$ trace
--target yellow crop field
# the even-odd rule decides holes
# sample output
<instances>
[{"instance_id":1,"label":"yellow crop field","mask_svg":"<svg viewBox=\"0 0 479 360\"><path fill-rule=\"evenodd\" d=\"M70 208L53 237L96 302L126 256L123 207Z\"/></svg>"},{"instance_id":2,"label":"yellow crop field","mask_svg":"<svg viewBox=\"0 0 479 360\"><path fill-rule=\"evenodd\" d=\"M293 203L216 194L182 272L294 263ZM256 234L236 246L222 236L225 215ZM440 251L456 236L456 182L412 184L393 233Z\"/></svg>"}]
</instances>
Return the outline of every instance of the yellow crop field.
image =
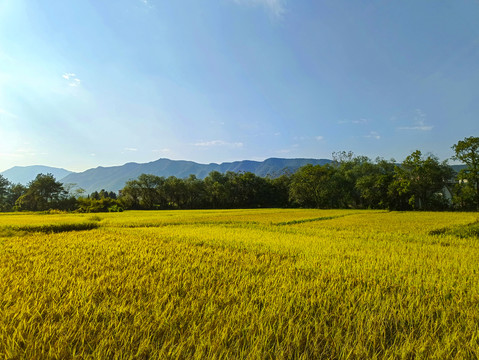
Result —
<instances>
[{"instance_id":1,"label":"yellow crop field","mask_svg":"<svg viewBox=\"0 0 479 360\"><path fill-rule=\"evenodd\" d=\"M260 209L256 210L162 211L91 214L0 214L0 358L11 359L416 359L477 359L479 355L479 213L398 212L355 210Z\"/></svg>"}]
</instances>

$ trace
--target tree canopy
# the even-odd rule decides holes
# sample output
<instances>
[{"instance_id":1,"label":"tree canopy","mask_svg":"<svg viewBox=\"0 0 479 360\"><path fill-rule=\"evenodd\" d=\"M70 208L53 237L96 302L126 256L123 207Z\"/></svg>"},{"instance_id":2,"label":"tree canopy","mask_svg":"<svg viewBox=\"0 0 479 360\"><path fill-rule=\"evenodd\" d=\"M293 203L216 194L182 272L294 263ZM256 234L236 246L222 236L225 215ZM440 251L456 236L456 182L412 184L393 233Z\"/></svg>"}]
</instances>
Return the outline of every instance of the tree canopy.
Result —
<instances>
[{"instance_id":1,"label":"tree canopy","mask_svg":"<svg viewBox=\"0 0 479 360\"><path fill-rule=\"evenodd\" d=\"M479 137L468 137L460 141L452 147L455 153L453 159L463 162L466 166L466 168L461 170L458 175L459 182L459 186L457 187L457 191L462 202L468 206L473 207L477 210L479 210Z\"/></svg>"}]
</instances>

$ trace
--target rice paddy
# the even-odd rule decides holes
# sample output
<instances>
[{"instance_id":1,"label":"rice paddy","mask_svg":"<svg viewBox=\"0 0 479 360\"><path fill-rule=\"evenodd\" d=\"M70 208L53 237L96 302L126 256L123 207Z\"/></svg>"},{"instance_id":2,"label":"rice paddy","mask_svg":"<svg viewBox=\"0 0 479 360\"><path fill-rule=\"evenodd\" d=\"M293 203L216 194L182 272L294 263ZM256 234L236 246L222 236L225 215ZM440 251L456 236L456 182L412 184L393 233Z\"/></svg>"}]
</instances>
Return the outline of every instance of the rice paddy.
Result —
<instances>
[{"instance_id":1,"label":"rice paddy","mask_svg":"<svg viewBox=\"0 0 479 360\"><path fill-rule=\"evenodd\" d=\"M258 210L162 211L133 211L99 214L0 214L0 358L11 359L414 359L477 359L479 355L479 240L477 230L478 213L393 212L361 210L341 210L264 209Z\"/></svg>"}]
</instances>

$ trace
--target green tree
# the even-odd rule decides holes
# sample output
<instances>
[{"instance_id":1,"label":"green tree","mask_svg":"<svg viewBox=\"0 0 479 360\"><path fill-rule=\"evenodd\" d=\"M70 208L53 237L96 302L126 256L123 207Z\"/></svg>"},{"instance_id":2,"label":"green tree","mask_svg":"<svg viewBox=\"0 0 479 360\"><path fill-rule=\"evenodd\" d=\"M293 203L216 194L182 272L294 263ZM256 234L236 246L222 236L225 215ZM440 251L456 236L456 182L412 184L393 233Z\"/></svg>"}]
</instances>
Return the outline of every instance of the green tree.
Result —
<instances>
[{"instance_id":1,"label":"green tree","mask_svg":"<svg viewBox=\"0 0 479 360\"><path fill-rule=\"evenodd\" d=\"M466 201L470 201L475 208L479 211L479 137L467 137L451 147L455 153L453 157L454 160L458 160L462 162L466 165L466 168L461 170L458 175L459 187L462 194Z\"/></svg>"},{"instance_id":2,"label":"green tree","mask_svg":"<svg viewBox=\"0 0 479 360\"><path fill-rule=\"evenodd\" d=\"M27 191L17 199L15 205L20 210L40 211L44 210L61 208L61 202L67 198L67 193L64 188L62 183L56 181L56 180L52 174L38 174L37 177L28 184Z\"/></svg>"},{"instance_id":3,"label":"green tree","mask_svg":"<svg viewBox=\"0 0 479 360\"><path fill-rule=\"evenodd\" d=\"M184 208L188 198L188 193L187 195L188 188L185 180L178 178L174 176L170 176L165 180L164 187L164 191L168 207L175 209L179 209Z\"/></svg>"},{"instance_id":4,"label":"green tree","mask_svg":"<svg viewBox=\"0 0 479 360\"><path fill-rule=\"evenodd\" d=\"M93 200L100 200L100 196L98 192L99 191L93 191L95 192L91 193L89 197Z\"/></svg>"},{"instance_id":5,"label":"green tree","mask_svg":"<svg viewBox=\"0 0 479 360\"><path fill-rule=\"evenodd\" d=\"M447 207L447 202L444 196L444 187L447 186L453 176L453 171L446 161L440 163L437 157L430 155L425 159L420 151L416 150L406 158L400 166L396 166L395 171L394 180L391 187L402 199L407 199L408 206L414 209L435 210ZM402 206L406 205L403 202Z\"/></svg>"},{"instance_id":6,"label":"green tree","mask_svg":"<svg viewBox=\"0 0 479 360\"><path fill-rule=\"evenodd\" d=\"M209 205L209 207L216 208L222 208L229 207L228 200L228 195L226 187L226 184L228 181L227 177L223 174L217 171L212 171L204 180L206 195L207 193L207 202Z\"/></svg>"},{"instance_id":7,"label":"green tree","mask_svg":"<svg viewBox=\"0 0 479 360\"><path fill-rule=\"evenodd\" d=\"M9 206L8 205L8 195L9 191L10 183L6 178L1 175L0 176L0 211L4 211L8 210Z\"/></svg>"},{"instance_id":8,"label":"green tree","mask_svg":"<svg viewBox=\"0 0 479 360\"><path fill-rule=\"evenodd\" d=\"M120 192L121 196L120 197L122 203L128 208L132 208L153 209L157 207L164 207L166 202L164 192L165 178L149 174L141 174L138 178L127 182L125 186Z\"/></svg>"},{"instance_id":9,"label":"green tree","mask_svg":"<svg viewBox=\"0 0 479 360\"><path fill-rule=\"evenodd\" d=\"M290 206L289 195L289 191L291 184L291 174L284 174L276 178L267 179L270 184L271 188L270 199L269 204L273 207L284 208Z\"/></svg>"},{"instance_id":10,"label":"green tree","mask_svg":"<svg viewBox=\"0 0 479 360\"><path fill-rule=\"evenodd\" d=\"M342 191L343 180L338 175L337 167L329 164L323 165L313 165L309 164L300 168L296 173L292 175L290 190L290 199L292 203L303 207L324 208L337 208L343 206L341 193Z\"/></svg>"},{"instance_id":11,"label":"green tree","mask_svg":"<svg viewBox=\"0 0 479 360\"><path fill-rule=\"evenodd\" d=\"M109 194L108 193L105 189L101 189L101 190L98 195L99 195L100 200L101 199L105 198L109 198Z\"/></svg>"},{"instance_id":12,"label":"green tree","mask_svg":"<svg viewBox=\"0 0 479 360\"><path fill-rule=\"evenodd\" d=\"M364 187L358 186L358 185L363 177L368 177L375 171L375 166L367 156L356 156L351 152L344 152L333 153L333 165L337 170L336 178L340 183L339 201L342 207L351 206L349 207L361 208L370 206L364 196Z\"/></svg>"},{"instance_id":13,"label":"green tree","mask_svg":"<svg viewBox=\"0 0 479 360\"><path fill-rule=\"evenodd\" d=\"M369 208L379 208L384 209L393 207L393 199L390 198L389 188L394 179L394 160L387 161L378 157L375 163L367 163L363 164L361 176L357 178L355 188L359 192L363 206Z\"/></svg>"},{"instance_id":14,"label":"green tree","mask_svg":"<svg viewBox=\"0 0 479 360\"><path fill-rule=\"evenodd\" d=\"M20 197L26 193L27 189L24 185L20 184L11 184L8 189L7 199L6 200L7 206L6 210L9 211L14 210L16 202Z\"/></svg>"},{"instance_id":15,"label":"green tree","mask_svg":"<svg viewBox=\"0 0 479 360\"><path fill-rule=\"evenodd\" d=\"M191 174L188 178L184 180L186 188L187 197L186 198L185 206L190 209L196 209L203 208L207 206L207 197L205 185L204 181L198 179L195 175Z\"/></svg>"},{"instance_id":16,"label":"green tree","mask_svg":"<svg viewBox=\"0 0 479 360\"><path fill-rule=\"evenodd\" d=\"M238 208L246 208L267 207L269 202L271 186L264 178L258 176L251 172L227 172L226 174L227 180L227 188L228 196L231 202L231 207Z\"/></svg>"}]
</instances>

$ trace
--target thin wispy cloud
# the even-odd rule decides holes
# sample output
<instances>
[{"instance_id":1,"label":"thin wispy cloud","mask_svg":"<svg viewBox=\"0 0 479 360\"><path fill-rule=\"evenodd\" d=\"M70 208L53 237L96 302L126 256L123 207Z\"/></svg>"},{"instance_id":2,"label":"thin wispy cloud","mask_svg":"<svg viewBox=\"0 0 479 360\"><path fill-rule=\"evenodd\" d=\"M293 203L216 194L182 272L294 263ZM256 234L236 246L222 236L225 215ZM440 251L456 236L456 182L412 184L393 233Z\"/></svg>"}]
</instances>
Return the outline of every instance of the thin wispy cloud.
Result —
<instances>
[{"instance_id":1,"label":"thin wispy cloud","mask_svg":"<svg viewBox=\"0 0 479 360\"><path fill-rule=\"evenodd\" d=\"M426 114L420 109L416 109L415 114L414 120L414 124L410 126L405 126L397 127L398 130L404 130L423 131L429 131L433 129L433 126L431 125L426 124Z\"/></svg>"},{"instance_id":2,"label":"thin wispy cloud","mask_svg":"<svg viewBox=\"0 0 479 360\"><path fill-rule=\"evenodd\" d=\"M369 120L367 119L361 119L357 120L353 120L352 123L355 124L365 124L369 122Z\"/></svg>"},{"instance_id":3,"label":"thin wispy cloud","mask_svg":"<svg viewBox=\"0 0 479 360\"><path fill-rule=\"evenodd\" d=\"M298 149L299 147L300 149L300 144L296 143L291 145L287 148L280 149L275 151L275 153L280 154L289 154Z\"/></svg>"},{"instance_id":4,"label":"thin wispy cloud","mask_svg":"<svg viewBox=\"0 0 479 360\"><path fill-rule=\"evenodd\" d=\"M151 0L140 0L140 2L144 5L149 8L153 8L153 5Z\"/></svg>"},{"instance_id":5,"label":"thin wispy cloud","mask_svg":"<svg viewBox=\"0 0 479 360\"><path fill-rule=\"evenodd\" d=\"M414 130L425 131L429 131L433 129L433 126L419 125L417 126L412 126L398 127L398 130Z\"/></svg>"},{"instance_id":6,"label":"thin wispy cloud","mask_svg":"<svg viewBox=\"0 0 479 360\"><path fill-rule=\"evenodd\" d=\"M242 5L255 6L260 6L264 8L272 15L277 18L281 18L284 14L286 10L285 4L286 0L233 0L238 4Z\"/></svg>"},{"instance_id":7,"label":"thin wispy cloud","mask_svg":"<svg viewBox=\"0 0 479 360\"><path fill-rule=\"evenodd\" d=\"M350 120L344 120L338 121L338 124L354 124L358 125L365 124L369 123L369 120L364 118L360 118L362 119Z\"/></svg>"},{"instance_id":8,"label":"thin wispy cloud","mask_svg":"<svg viewBox=\"0 0 479 360\"><path fill-rule=\"evenodd\" d=\"M323 136L317 135L319 136L312 136L314 137L308 136L294 136L293 139L295 141L309 141L313 139L313 140L320 141L324 140L324 136Z\"/></svg>"},{"instance_id":9,"label":"thin wispy cloud","mask_svg":"<svg viewBox=\"0 0 479 360\"><path fill-rule=\"evenodd\" d=\"M378 140L382 138L381 137L379 133L375 131L371 131L369 134L364 136L365 138L369 138Z\"/></svg>"},{"instance_id":10,"label":"thin wispy cloud","mask_svg":"<svg viewBox=\"0 0 479 360\"><path fill-rule=\"evenodd\" d=\"M21 159L31 157L33 157L40 154L34 149L26 147L21 147L23 148L18 148L11 152L1 153L0 152L0 156L7 158ZM45 153L40 153L41 155L45 155Z\"/></svg>"},{"instance_id":11,"label":"thin wispy cloud","mask_svg":"<svg viewBox=\"0 0 479 360\"><path fill-rule=\"evenodd\" d=\"M75 73L65 73L61 76L67 81L68 81L68 85L71 87L76 87L80 85L81 84L81 80L77 77Z\"/></svg>"},{"instance_id":12,"label":"thin wispy cloud","mask_svg":"<svg viewBox=\"0 0 479 360\"><path fill-rule=\"evenodd\" d=\"M124 148L125 151L134 152L138 151L138 149L136 148Z\"/></svg>"},{"instance_id":13,"label":"thin wispy cloud","mask_svg":"<svg viewBox=\"0 0 479 360\"><path fill-rule=\"evenodd\" d=\"M241 142L228 142L221 140L215 140L211 141L201 141L194 144L194 146L201 147L227 147L238 148L243 147L244 144Z\"/></svg>"},{"instance_id":14,"label":"thin wispy cloud","mask_svg":"<svg viewBox=\"0 0 479 360\"><path fill-rule=\"evenodd\" d=\"M172 150L168 148L165 148L161 149L155 149L151 151L154 153L168 153L172 152Z\"/></svg>"},{"instance_id":15,"label":"thin wispy cloud","mask_svg":"<svg viewBox=\"0 0 479 360\"><path fill-rule=\"evenodd\" d=\"M224 121L220 121L212 120L211 119L210 124L214 125L218 125L222 126L226 124L225 123Z\"/></svg>"}]
</instances>

